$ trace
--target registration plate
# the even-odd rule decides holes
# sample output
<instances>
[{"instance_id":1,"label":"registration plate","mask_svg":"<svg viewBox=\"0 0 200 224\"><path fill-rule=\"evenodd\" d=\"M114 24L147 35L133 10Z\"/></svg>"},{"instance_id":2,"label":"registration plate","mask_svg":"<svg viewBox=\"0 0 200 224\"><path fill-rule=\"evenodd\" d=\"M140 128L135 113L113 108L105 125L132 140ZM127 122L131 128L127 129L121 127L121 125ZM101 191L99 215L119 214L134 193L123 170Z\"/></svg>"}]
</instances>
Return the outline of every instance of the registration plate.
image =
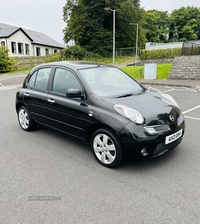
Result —
<instances>
[{"instance_id":1,"label":"registration plate","mask_svg":"<svg viewBox=\"0 0 200 224\"><path fill-rule=\"evenodd\" d=\"M166 145L172 142L173 142L182 136L182 129L177 132L173 134L166 137L165 142Z\"/></svg>"}]
</instances>

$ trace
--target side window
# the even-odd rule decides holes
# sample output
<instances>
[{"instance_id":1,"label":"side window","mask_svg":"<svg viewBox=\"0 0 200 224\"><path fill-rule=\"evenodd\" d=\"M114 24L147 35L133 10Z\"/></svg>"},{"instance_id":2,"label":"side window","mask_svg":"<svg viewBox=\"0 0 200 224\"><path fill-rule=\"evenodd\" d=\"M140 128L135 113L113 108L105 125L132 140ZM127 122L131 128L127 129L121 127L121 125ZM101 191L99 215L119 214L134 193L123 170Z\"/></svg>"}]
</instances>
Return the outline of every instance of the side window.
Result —
<instances>
[{"instance_id":1,"label":"side window","mask_svg":"<svg viewBox=\"0 0 200 224\"><path fill-rule=\"evenodd\" d=\"M37 72L34 72L30 78L28 82L28 84L30 87L34 87L35 83L36 76Z\"/></svg>"},{"instance_id":2,"label":"side window","mask_svg":"<svg viewBox=\"0 0 200 224\"><path fill-rule=\"evenodd\" d=\"M73 73L67 70L57 68L55 72L53 84L53 91L56 92L66 95L68 89L72 88L75 89L82 89L80 84L79 83L77 79Z\"/></svg>"},{"instance_id":3,"label":"side window","mask_svg":"<svg viewBox=\"0 0 200 224\"><path fill-rule=\"evenodd\" d=\"M43 68L33 73L28 82L28 86L38 88L38 89L47 90L48 81L49 79L51 68Z\"/></svg>"}]
</instances>

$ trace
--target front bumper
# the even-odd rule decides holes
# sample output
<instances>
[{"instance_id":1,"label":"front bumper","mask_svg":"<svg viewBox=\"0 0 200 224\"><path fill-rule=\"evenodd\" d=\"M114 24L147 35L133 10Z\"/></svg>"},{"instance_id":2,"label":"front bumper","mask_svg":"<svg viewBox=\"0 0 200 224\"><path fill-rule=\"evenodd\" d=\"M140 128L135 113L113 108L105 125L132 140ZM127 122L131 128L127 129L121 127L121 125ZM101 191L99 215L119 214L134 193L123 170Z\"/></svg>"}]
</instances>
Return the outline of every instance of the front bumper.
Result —
<instances>
[{"instance_id":1,"label":"front bumper","mask_svg":"<svg viewBox=\"0 0 200 224\"><path fill-rule=\"evenodd\" d=\"M160 133L155 135L149 135L145 130L143 126L136 125L132 123L127 124L118 134L119 134L119 138L121 141L121 145L124 151L133 153L138 156L145 157L153 157L158 156L165 153L166 152L173 149L178 146L181 142L184 135L185 129L185 123L183 122L180 126L174 125L173 128L169 131L164 133ZM175 133L179 132L182 128L182 135L177 139L170 143L166 144L166 137L174 134Z\"/></svg>"}]
</instances>

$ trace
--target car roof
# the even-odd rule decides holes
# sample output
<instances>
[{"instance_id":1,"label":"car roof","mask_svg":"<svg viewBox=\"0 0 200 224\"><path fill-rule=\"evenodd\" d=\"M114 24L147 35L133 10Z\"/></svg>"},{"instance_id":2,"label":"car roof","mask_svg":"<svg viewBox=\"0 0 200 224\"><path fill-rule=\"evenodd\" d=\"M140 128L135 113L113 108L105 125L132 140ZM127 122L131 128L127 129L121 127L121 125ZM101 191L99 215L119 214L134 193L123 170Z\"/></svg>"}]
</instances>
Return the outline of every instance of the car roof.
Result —
<instances>
[{"instance_id":1,"label":"car roof","mask_svg":"<svg viewBox=\"0 0 200 224\"><path fill-rule=\"evenodd\" d=\"M36 67L37 68L47 66L57 66L70 67L77 70L82 69L98 67L112 67L112 66L101 64L100 64L96 62L92 62L76 61L60 61L56 62L52 62L39 65L34 68L34 71Z\"/></svg>"}]
</instances>

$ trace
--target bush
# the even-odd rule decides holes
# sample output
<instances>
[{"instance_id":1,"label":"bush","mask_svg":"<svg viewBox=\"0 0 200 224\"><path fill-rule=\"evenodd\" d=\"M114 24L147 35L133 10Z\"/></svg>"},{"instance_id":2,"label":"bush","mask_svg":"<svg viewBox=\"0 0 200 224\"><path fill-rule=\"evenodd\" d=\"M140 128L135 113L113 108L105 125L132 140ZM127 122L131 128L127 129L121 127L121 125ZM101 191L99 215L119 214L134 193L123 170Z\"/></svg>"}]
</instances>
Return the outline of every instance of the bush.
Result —
<instances>
[{"instance_id":1,"label":"bush","mask_svg":"<svg viewBox=\"0 0 200 224\"><path fill-rule=\"evenodd\" d=\"M40 56L44 58L44 62L46 63L50 62L61 61L62 59L62 53L60 52L59 52L45 56Z\"/></svg>"},{"instance_id":2,"label":"bush","mask_svg":"<svg viewBox=\"0 0 200 224\"><path fill-rule=\"evenodd\" d=\"M3 46L0 46L0 72L4 72L13 71L15 68L19 63L14 59L8 56L8 52L9 52L8 48Z\"/></svg>"},{"instance_id":3,"label":"bush","mask_svg":"<svg viewBox=\"0 0 200 224\"><path fill-rule=\"evenodd\" d=\"M179 56L183 55L182 54L182 48L173 48L169 49L165 49L151 50L141 50L140 53L140 59L143 60L160 59L166 59L173 58Z\"/></svg>"},{"instance_id":4,"label":"bush","mask_svg":"<svg viewBox=\"0 0 200 224\"><path fill-rule=\"evenodd\" d=\"M80 46L76 45L74 46L68 47L62 50L62 54L64 59L71 60L80 60L87 59L85 60L99 58L101 57L99 55L92 52L89 52Z\"/></svg>"}]
</instances>

